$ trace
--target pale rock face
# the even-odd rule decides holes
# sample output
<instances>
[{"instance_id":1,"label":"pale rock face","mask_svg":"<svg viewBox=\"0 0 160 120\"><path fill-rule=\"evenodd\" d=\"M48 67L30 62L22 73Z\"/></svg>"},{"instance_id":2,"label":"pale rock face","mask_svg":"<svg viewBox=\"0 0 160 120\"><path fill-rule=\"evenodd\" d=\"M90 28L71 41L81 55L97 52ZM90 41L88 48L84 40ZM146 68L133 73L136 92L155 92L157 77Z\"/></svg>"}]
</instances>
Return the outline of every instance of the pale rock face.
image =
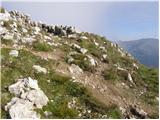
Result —
<instances>
[{"instance_id":1,"label":"pale rock face","mask_svg":"<svg viewBox=\"0 0 160 120\"><path fill-rule=\"evenodd\" d=\"M137 64L133 63L133 68L134 66L137 70L139 68Z\"/></svg>"},{"instance_id":2,"label":"pale rock face","mask_svg":"<svg viewBox=\"0 0 160 120\"><path fill-rule=\"evenodd\" d=\"M159 97L154 98L158 101L159 101Z\"/></svg>"},{"instance_id":3,"label":"pale rock face","mask_svg":"<svg viewBox=\"0 0 160 120\"><path fill-rule=\"evenodd\" d=\"M11 19L11 16L10 15L6 10L5 13L0 13L0 21L2 20L5 21L9 21L7 20Z\"/></svg>"},{"instance_id":4,"label":"pale rock face","mask_svg":"<svg viewBox=\"0 0 160 120\"><path fill-rule=\"evenodd\" d=\"M50 37L45 35L44 38L44 39L48 40L52 40L51 39Z\"/></svg>"},{"instance_id":5,"label":"pale rock face","mask_svg":"<svg viewBox=\"0 0 160 120\"><path fill-rule=\"evenodd\" d=\"M83 70L78 66L74 64L71 64L71 66L69 68L70 73L74 75L78 75L83 73Z\"/></svg>"},{"instance_id":6,"label":"pale rock face","mask_svg":"<svg viewBox=\"0 0 160 120\"><path fill-rule=\"evenodd\" d=\"M69 64L73 62L74 60L71 56L68 60L68 62Z\"/></svg>"},{"instance_id":7,"label":"pale rock face","mask_svg":"<svg viewBox=\"0 0 160 120\"><path fill-rule=\"evenodd\" d=\"M107 51L105 47L101 46L99 48L104 51Z\"/></svg>"},{"instance_id":8,"label":"pale rock face","mask_svg":"<svg viewBox=\"0 0 160 120\"><path fill-rule=\"evenodd\" d=\"M44 68L38 65L33 65L33 67L38 73L42 73L41 72L45 74L47 73L47 72L46 68Z\"/></svg>"},{"instance_id":9,"label":"pale rock face","mask_svg":"<svg viewBox=\"0 0 160 120\"><path fill-rule=\"evenodd\" d=\"M6 34L2 37L4 38L2 39L13 40L13 35L11 34Z\"/></svg>"},{"instance_id":10,"label":"pale rock face","mask_svg":"<svg viewBox=\"0 0 160 120\"><path fill-rule=\"evenodd\" d=\"M35 31L34 34L38 34L40 32L40 28L39 27L35 27Z\"/></svg>"},{"instance_id":11,"label":"pale rock face","mask_svg":"<svg viewBox=\"0 0 160 120\"><path fill-rule=\"evenodd\" d=\"M89 39L85 36L81 36L80 39L88 40L86 39Z\"/></svg>"},{"instance_id":12,"label":"pale rock face","mask_svg":"<svg viewBox=\"0 0 160 120\"><path fill-rule=\"evenodd\" d=\"M94 59L93 58L91 59L90 60L91 65L96 66L96 63Z\"/></svg>"},{"instance_id":13,"label":"pale rock face","mask_svg":"<svg viewBox=\"0 0 160 120\"><path fill-rule=\"evenodd\" d=\"M84 48L81 48L80 51L82 54L85 54L88 50Z\"/></svg>"},{"instance_id":14,"label":"pale rock face","mask_svg":"<svg viewBox=\"0 0 160 120\"><path fill-rule=\"evenodd\" d=\"M9 87L9 91L17 96L17 97L12 98L12 100L5 106L5 110L8 111L9 111L10 116L12 119L17 118L26 118L37 119L41 117L33 110L36 108L41 108L45 105L47 105L48 101L49 101L47 97L39 87L38 84L37 80L35 80L29 77L29 78L20 79L14 84L10 86Z\"/></svg>"},{"instance_id":15,"label":"pale rock face","mask_svg":"<svg viewBox=\"0 0 160 120\"><path fill-rule=\"evenodd\" d=\"M18 82L9 86L9 92L12 93L13 93L17 96L19 96L20 95L23 90L24 92L23 88L24 90L25 83L21 81L18 81Z\"/></svg>"},{"instance_id":16,"label":"pale rock face","mask_svg":"<svg viewBox=\"0 0 160 120\"><path fill-rule=\"evenodd\" d=\"M0 35L7 33L8 31L6 28L0 27Z\"/></svg>"},{"instance_id":17,"label":"pale rock face","mask_svg":"<svg viewBox=\"0 0 160 120\"><path fill-rule=\"evenodd\" d=\"M36 41L36 40L32 38L29 38L25 37L27 38L22 38L22 42L25 43L29 43L30 44L35 41Z\"/></svg>"},{"instance_id":18,"label":"pale rock face","mask_svg":"<svg viewBox=\"0 0 160 120\"><path fill-rule=\"evenodd\" d=\"M78 50L82 48L78 45L76 44L71 45L74 47L72 48L78 49Z\"/></svg>"},{"instance_id":19,"label":"pale rock face","mask_svg":"<svg viewBox=\"0 0 160 120\"><path fill-rule=\"evenodd\" d=\"M37 108L41 108L46 105L47 105L48 101L49 101L47 97L42 90L31 90L31 92L30 90L26 96L26 98L34 104L35 104Z\"/></svg>"},{"instance_id":20,"label":"pale rock face","mask_svg":"<svg viewBox=\"0 0 160 120\"><path fill-rule=\"evenodd\" d=\"M29 31L27 29L23 28L22 27L22 32L27 33Z\"/></svg>"},{"instance_id":21,"label":"pale rock face","mask_svg":"<svg viewBox=\"0 0 160 120\"><path fill-rule=\"evenodd\" d=\"M12 105L13 106L10 106L9 110L10 116L12 119L16 119L16 118L18 119L23 118L23 119L25 118L36 119L40 118L35 111L33 111L34 108L33 103L29 102L31 101L20 99L16 99L15 101L15 98L13 103L11 99Z\"/></svg>"},{"instance_id":22,"label":"pale rock face","mask_svg":"<svg viewBox=\"0 0 160 120\"><path fill-rule=\"evenodd\" d=\"M126 55L122 50L118 48L118 52L120 53L122 57Z\"/></svg>"},{"instance_id":23,"label":"pale rock face","mask_svg":"<svg viewBox=\"0 0 160 120\"><path fill-rule=\"evenodd\" d=\"M119 108L123 115L126 111L126 109L120 106Z\"/></svg>"},{"instance_id":24,"label":"pale rock face","mask_svg":"<svg viewBox=\"0 0 160 120\"><path fill-rule=\"evenodd\" d=\"M38 81L33 79L29 77L28 76L28 80L27 78L24 79L27 86L33 89L38 90L39 90L38 83Z\"/></svg>"},{"instance_id":25,"label":"pale rock face","mask_svg":"<svg viewBox=\"0 0 160 120\"><path fill-rule=\"evenodd\" d=\"M30 88L34 89L39 90L38 84L37 80L33 80L32 78L28 77L29 78L19 79L17 83L10 85L9 88L10 93L14 93L16 96L20 96L21 93L24 93L24 90L26 90L26 85L28 89L29 88Z\"/></svg>"},{"instance_id":26,"label":"pale rock face","mask_svg":"<svg viewBox=\"0 0 160 120\"><path fill-rule=\"evenodd\" d=\"M95 40L93 41L96 46L100 46L99 45Z\"/></svg>"},{"instance_id":27,"label":"pale rock face","mask_svg":"<svg viewBox=\"0 0 160 120\"><path fill-rule=\"evenodd\" d=\"M76 50L80 52L83 54L85 54L88 50L84 48L82 48L78 45L76 44L72 44L72 46L74 49L78 49Z\"/></svg>"},{"instance_id":28,"label":"pale rock face","mask_svg":"<svg viewBox=\"0 0 160 120\"><path fill-rule=\"evenodd\" d=\"M19 52L16 50L11 50L9 53L9 55L14 57L18 57Z\"/></svg>"},{"instance_id":29,"label":"pale rock face","mask_svg":"<svg viewBox=\"0 0 160 120\"><path fill-rule=\"evenodd\" d=\"M126 71L127 70L118 66L117 69L122 71Z\"/></svg>"},{"instance_id":30,"label":"pale rock face","mask_svg":"<svg viewBox=\"0 0 160 120\"><path fill-rule=\"evenodd\" d=\"M128 80L132 83L134 83L130 73L128 73Z\"/></svg>"},{"instance_id":31,"label":"pale rock face","mask_svg":"<svg viewBox=\"0 0 160 120\"><path fill-rule=\"evenodd\" d=\"M8 111L12 105L16 103L17 99L18 100L20 99L17 97L13 97L9 103L7 103L7 105L5 107L5 111Z\"/></svg>"},{"instance_id":32,"label":"pale rock face","mask_svg":"<svg viewBox=\"0 0 160 120\"><path fill-rule=\"evenodd\" d=\"M106 59L107 58L107 54L103 54L105 55L102 55L103 59Z\"/></svg>"},{"instance_id":33,"label":"pale rock face","mask_svg":"<svg viewBox=\"0 0 160 120\"><path fill-rule=\"evenodd\" d=\"M96 60L94 60L91 56L87 55L88 58L92 66L96 66L98 64Z\"/></svg>"},{"instance_id":34,"label":"pale rock face","mask_svg":"<svg viewBox=\"0 0 160 120\"><path fill-rule=\"evenodd\" d=\"M77 37L77 35L76 34L72 34L67 36L69 37L67 38L76 39Z\"/></svg>"}]
</instances>

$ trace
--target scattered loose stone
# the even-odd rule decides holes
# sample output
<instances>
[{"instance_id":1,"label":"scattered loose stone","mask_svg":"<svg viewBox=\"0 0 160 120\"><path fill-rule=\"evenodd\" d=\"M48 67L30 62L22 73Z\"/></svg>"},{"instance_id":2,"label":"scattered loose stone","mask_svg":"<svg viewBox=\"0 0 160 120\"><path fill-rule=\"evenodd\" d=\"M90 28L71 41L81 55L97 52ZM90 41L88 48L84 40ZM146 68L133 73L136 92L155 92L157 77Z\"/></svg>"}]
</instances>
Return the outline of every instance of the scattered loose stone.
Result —
<instances>
[{"instance_id":1,"label":"scattered loose stone","mask_svg":"<svg viewBox=\"0 0 160 120\"><path fill-rule=\"evenodd\" d=\"M16 50L11 50L9 53L9 55L14 57L18 57L19 52Z\"/></svg>"},{"instance_id":2,"label":"scattered loose stone","mask_svg":"<svg viewBox=\"0 0 160 120\"><path fill-rule=\"evenodd\" d=\"M85 36L81 36L80 39L88 40L86 39L89 39Z\"/></svg>"},{"instance_id":3,"label":"scattered loose stone","mask_svg":"<svg viewBox=\"0 0 160 120\"><path fill-rule=\"evenodd\" d=\"M41 72L45 74L47 73L47 72L46 68L44 68L38 65L33 65L33 67L38 73L42 73Z\"/></svg>"}]
</instances>

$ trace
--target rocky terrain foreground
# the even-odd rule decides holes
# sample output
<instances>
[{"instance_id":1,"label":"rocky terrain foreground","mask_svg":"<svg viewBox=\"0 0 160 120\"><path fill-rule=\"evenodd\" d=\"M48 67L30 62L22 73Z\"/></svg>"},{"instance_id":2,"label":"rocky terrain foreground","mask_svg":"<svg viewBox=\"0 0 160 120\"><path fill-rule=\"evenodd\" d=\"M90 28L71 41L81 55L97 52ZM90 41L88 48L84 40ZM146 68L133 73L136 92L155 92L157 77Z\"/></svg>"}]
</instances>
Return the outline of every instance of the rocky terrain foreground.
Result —
<instances>
[{"instance_id":1,"label":"rocky terrain foreground","mask_svg":"<svg viewBox=\"0 0 160 120\"><path fill-rule=\"evenodd\" d=\"M34 119L39 118L82 118L100 118L104 119L113 118L159 118L159 108L158 104L159 100L158 91L158 70L149 68L141 64L136 60L132 56L117 45L108 40L104 37L90 33L77 31L74 27L66 26L60 26L48 25L44 23L32 21L29 16L17 11L12 11L8 12L1 7L0 18L1 52L1 118L5 119L8 118L30 118Z\"/></svg>"}]
</instances>

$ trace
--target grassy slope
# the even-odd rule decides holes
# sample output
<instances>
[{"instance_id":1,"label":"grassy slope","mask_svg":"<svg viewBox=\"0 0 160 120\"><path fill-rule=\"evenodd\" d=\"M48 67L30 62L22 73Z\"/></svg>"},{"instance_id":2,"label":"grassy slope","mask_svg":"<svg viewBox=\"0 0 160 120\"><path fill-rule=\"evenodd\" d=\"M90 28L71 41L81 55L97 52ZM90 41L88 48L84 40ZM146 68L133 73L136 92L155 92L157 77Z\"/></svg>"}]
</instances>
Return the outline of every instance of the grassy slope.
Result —
<instances>
[{"instance_id":1,"label":"grassy slope","mask_svg":"<svg viewBox=\"0 0 160 120\"><path fill-rule=\"evenodd\" d=\"M31 53L24 50L20 50L19 58L15 58L8 55L10 50L11 49L4 49L3 47L2 52L2 80L1 78L2 86L2 104L0 105L4 106L7 102L9 102L12 97L12 95L8 92L7 87L12 84L16 82L14 81L19 78L24 78L29 76L33 78L38 80L39 85L51 101L52 99L53 101L54 102L49 102L47 106L46 106L41 110L37 110L42 116L42 118L45 118L43 112L47 110L48 111L52 112L52 116L49 117L52 118L78 118L78 111L75 109L71 109L67 108L68 101L69 101L74 97L78 98L78 103L80 106L84 106L84 108L88 108L92 110L94 114L93 115L96 113L107 114L114 118L119 118L120 114L116 106L110 106L106 107L97 101L92 97L91 97L86 89L81 85L70 81L70 77L61 75L57 73L56 74L52 68L56 66L56 61L51 60L47 61L43 60L42 59L31 54ZM48 69L49 73L45 75L41 73L36 73L32 68L33 64L37 64ZM3 110L2 111L2 118L7 118L8 114ZM92 118L93 116L86 116L86 118ZM48 80L52 81L49 83L46 81ZM99 117L94 115L94 118Z\"/></svg>"}]
</instances>

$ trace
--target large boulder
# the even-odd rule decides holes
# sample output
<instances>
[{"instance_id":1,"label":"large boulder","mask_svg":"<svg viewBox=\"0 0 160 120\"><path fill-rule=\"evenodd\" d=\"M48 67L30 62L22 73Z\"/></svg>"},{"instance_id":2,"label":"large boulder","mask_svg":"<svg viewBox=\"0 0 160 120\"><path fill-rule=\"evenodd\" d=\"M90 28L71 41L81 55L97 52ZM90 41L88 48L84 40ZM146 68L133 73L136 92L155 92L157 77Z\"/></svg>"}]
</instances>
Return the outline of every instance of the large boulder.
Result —
<instances>
[{"instance_id":1,"label":"large boulder","mask_svg":"<svg viewBox=\"0 0 160 120\"><path fill-rule=\"evenodd\" d=\"M15 118L19 119L21 118L25 119L23 118L32 119L37 119L41 117L33 110L34 108L33 103L27 100L22 99L18 98L14 97L16 98L12 98L11 103L10 101L7 105L9 106L6 106L6 111L8 108L10 116L12 119L17 119Z\"/></svg>"},{"instance_id":2,"label":"large boulder","mask_svg":"<svg viewBox=\"0 0 160 120\"><path fill-rule=\"evenodd\" d=\"M15 118L27 118L36 119L41 117L33 110L36 108L41 108L45 105L47 105L48 101L49 101L47 97L41 89L39 88L37 80L31 79L33 78L27 77L29 78L20 79L14 84L10 86L9 85L9 89L10 93L12 93L17 97L12 98L12 100L5 106L5 110L9 112L10 117L14 119Z\"/></svg>"},{"instance_id":3,"label":"large boulder","mask_svg":"<svg viewBox=\"0 0 160 120\"><path fill-rule=\"evenodd\" d=\"M35 105L36 105L37 108L41 108L46 105L47 105L48 101L49 101L47 97L42 90L32 90L28 92L21 96L26 96L24 98L28 99L30 101Z\"/></svg>"},{"instance_id":4,"label":"large boulder","mask_svg":"<svg viewBox=\"0 0 160 120\"><path fill-rule=\"evenodd\" d=\"M12 93L16 95L16 96L20 96L23 92L24 94L24 91L32 89L39 90L40 88L39 89L37 80L31 79L33 78L27 77L29 78L19 79L17 83L14 84L9 86L9 90L11 94Z\"/></svg>"}]
</instances>

